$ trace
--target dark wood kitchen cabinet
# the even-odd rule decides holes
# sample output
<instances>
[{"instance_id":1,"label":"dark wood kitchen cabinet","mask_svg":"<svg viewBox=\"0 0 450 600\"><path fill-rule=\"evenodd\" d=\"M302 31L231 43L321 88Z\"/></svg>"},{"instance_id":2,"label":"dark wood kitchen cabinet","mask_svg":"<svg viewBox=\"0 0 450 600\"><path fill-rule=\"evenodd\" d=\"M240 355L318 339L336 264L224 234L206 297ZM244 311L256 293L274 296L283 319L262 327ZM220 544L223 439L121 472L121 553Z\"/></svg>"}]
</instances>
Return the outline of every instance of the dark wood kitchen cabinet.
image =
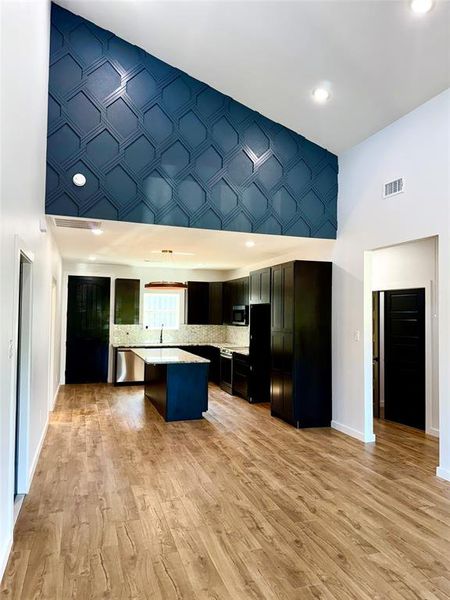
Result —
<instances>
[{"instance_id":1,"label":"dark wood kitchen cabinet","mask_svg":"<svg viewBox=\"0 0 450 600\"><path fill-rule=\"evenodd\" d=\"M298 427L312 427L329 426L331 421L331 263L308 261L295 261L271 267L271 410L272 414Z\"/></svg>"},{"instance_id":2,"label":"dark wood kitchen cabinet","mask_svg":"<svg viewBox=\"0 0 450 600\"><path fill-rule=\"evenodd\" d=\"M223 322L223 282L209 282L209 324L214 325L221 325Z\"/></svg>"},{"instance_id":3,"label":"dark wood kitchen cabinet","mask_svg":"<svg viewBox=\"0 0 450 600\"><path fill-rule=\"evenodd\" d=\"M232 390L233 394L242 398L248 400L249 366L249 357L246 355L234 352L232 358Z\"/></svg>"},{"instance_id":4,"label":"dark wood kitchen cabinet","mask_svg":"<svg viewBox=\"0 0 450 600\"><path fill-rule=\"evenodd\" d=\"M232 320L232 281L227 281L223 283L222 299L223 305L223 324L231 324Z\"/></svg>"},{"instance_id":5,"label":"dark wood kitchen cabinet","mask_svg":"<svg viewBox=\"0 0 450 600\"><path fill-rule=\"evenodd\" d=\"M266 304L270 303L271 273L270 267L255 271L250 273L249 280L249 304Z\"/></svg>"},{"instance_id":6,"label":"dark wood kitchen cabinet","mask_svg":"<svg viewBox=\"0 0 450 600\"><path fill-rule=\"evenodd\" d=\"M187 324L203 325L214 324L221 325L223 322L223 286L222 282L196 282L190 281L188 283L186 303L187 301L187 309L186 313Z\"/></svg>"},{"instance_id":7,"label":"dark wood kitchen cabinet","mask_svg":"<svg viewBox=\"0 0 450 600\"><path fill-rule=\"evenodd\" d=\"M233 306L247 306L249 303L249 277L244 277L232 280L223 283L223 324L232 324L233 320Z\"/></svg>"},{"instance_id":8,"label":"dark wood kitchen cabinet","mask_svg":"<svg viewBox=\"0 0 450 600\"><path fill-rule=\"evenodd\" d=\"M187 295L186 300L187 304L186 319L187 324L196 325L207 325L209 322L209 283L205 282L189 281L187 284Z\"/></svg>"},{"instance_id":9,"label":"dark wood kitchen cabinet","mask_svg":"<svg viewBox=\"0 0 450 600\"><path fill-rule=\"evenodd\" d=\"M234 280L235 286L235 300L234 305L245 306L249 305L249 277L244 277Z\"/></svg>"},{"instance_id":10,"label":"dark wood kitchen cabinet","mask_svg":"<svg viewBox=\"0 0 450 600\"><path fill-rule=\"evenodd\" d=\"M114 319L114 324L129 325L139 324L140 289L140 280L136 279L130 279L116 278L115 283Z\"/></svg>"}]
</instances>

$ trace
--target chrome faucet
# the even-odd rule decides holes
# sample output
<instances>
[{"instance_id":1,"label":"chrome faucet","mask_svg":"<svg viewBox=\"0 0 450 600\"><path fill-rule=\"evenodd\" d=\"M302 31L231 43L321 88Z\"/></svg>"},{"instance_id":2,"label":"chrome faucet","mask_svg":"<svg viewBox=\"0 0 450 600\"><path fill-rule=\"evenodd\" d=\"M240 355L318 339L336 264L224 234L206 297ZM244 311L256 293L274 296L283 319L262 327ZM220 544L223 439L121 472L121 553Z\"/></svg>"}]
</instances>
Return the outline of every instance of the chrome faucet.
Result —
<instances>
[{"instance_id":1,"label":"chrome faucet","mask_svg":"<svg viewBox=\"0 0 450 600\"><path fill-rule=\"evenodd\" d=\"M159 343L162 344L163 342L163 332L164 324L162 324L161 327L160 334L160 338Z\"/></svg>"}]
</instances>

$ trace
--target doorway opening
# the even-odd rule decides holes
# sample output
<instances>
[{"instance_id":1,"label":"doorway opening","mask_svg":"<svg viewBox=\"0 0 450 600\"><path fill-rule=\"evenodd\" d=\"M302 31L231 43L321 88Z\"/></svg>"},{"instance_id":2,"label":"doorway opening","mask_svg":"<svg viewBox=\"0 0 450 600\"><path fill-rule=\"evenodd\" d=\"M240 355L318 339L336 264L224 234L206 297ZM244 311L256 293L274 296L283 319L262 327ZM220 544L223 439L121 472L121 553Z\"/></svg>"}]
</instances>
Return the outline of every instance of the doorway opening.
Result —
<instances>
[{"instance_id":1,"label":"doorway opening","mask_svg":"<svg viewBox=\"0 0 450 600\"><path fill-rule=\"evenodd\" d=\"M373 354L373 418L383 419L425 431L426 415L425 304L425 289L421 288L373 291Z\"/></svg>"},{"instance_id":2,"label":"doorway opening","mask_svg":"<svg viewBox=\"0 0 450 600\"><path fill-rule=\"evenodd\" d=\"M17 513L24 496L28 491L29 415L31 384L31 346L32 324L32 260L20 251L19 264L18 290L17 303L18 318L17 325L17 354L16 377L14 444L14 502Z\"/></svg>"},{"instance_id":3,"label":"doorway opening","mask_svg":"<svg viewBox=\"0 0 450 600\"><path fill-rule=\"evenodd\" d=\"M375 424L379 435L395 426L399 433L407 427L439 438L439 386L438 259L438 237L429 237L368 251L365 256L366 300L365 308L366 312L365 332L368 343L366 347L366 382L371 384L366 386L366 427L370 431Z\"/></svg>"}]
</instances>

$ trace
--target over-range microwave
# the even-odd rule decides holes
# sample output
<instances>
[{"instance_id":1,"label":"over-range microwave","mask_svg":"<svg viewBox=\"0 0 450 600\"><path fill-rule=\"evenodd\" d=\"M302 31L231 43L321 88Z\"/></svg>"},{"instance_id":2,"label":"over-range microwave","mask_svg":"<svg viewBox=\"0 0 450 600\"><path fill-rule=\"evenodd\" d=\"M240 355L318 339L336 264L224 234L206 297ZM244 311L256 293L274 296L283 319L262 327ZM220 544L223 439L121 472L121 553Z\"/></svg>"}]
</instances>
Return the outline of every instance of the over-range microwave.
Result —
<instances>
[{"instance_id":1,"label":"over-range microwave","mask_svg":"<svg viewBox=\"0 0 450 600\"><path fill-rule=\"evenodd\" d=\"M232 309L232 325L248 325L248 306L244 305L234 305Z\"/></svg>"}]
</instances>

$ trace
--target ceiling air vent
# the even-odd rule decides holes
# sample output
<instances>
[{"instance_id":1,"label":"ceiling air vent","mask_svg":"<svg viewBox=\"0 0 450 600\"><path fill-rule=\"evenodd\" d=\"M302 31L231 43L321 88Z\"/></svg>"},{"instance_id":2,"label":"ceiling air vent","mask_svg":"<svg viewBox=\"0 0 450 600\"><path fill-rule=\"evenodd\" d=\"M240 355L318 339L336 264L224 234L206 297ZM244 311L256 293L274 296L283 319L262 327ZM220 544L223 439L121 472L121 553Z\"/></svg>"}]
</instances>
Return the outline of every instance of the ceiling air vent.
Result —
<instances>
[{"instance_id":1,"label":"ceiling air vent","mask_svg":"<svg viewBox=\"0 0 450 600\"><path fill-rule=\"evenodd\" d=\"M402 177L384 184L383 198L387 198L400 193L404 192L404 180Z\"/></svg>"},{"instance_id":2,"label":"ceiling air vent","mask_svg":"<svg viewBox=\"0 0 450 600\"><path fill-rule=\"evenodd\" d=\"M101 222L97 221L85 220L67 219L63 218L54 218L54 224L58 227L80 229L93 230L97 230L101 229Z\"/></svg>"}]
</instances>

